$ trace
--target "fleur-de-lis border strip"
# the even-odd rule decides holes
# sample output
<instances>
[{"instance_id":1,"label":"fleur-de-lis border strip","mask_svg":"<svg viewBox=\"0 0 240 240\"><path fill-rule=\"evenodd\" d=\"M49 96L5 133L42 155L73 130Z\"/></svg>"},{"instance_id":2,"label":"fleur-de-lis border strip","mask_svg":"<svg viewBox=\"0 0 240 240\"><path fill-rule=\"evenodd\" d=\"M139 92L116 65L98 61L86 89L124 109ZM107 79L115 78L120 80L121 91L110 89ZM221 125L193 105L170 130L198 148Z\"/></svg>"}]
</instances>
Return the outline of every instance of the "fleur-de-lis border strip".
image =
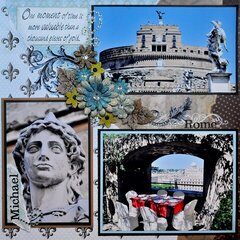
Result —
<instances>
[{"instance_id":1,"label":"fleur-de-lis border strip","mask_svg":"<svg viewBox=\"0 0 240 240\"><path fill-rule=\"evenodd\" d=\"M48 240L52 235L53 237L54 232L56 232L56 228L40 228L38 229L41 234L42 232L42 236L47 238Z\"/></svg>"},{"instance_id":2,"label":"fleur-de-lis border strip","mask_svg":"<svg viewBox=\"0 0 240 240\"><path fill-rule=\"evenodd\" d=\"M3 228L2 230L5 234L5 235L11 239L13 239L13 237L17 236L17 233L21 230L18 228Z\"/></svg>"},{"instance_id":3,"label":"fleur-de-lis border strip","mask_svg":"<svg viewBox=\"0 0 240 240\"><path fill-rule=\"evenodd\" d=\"M25 84L26 85L22 85L20 86L20 90L24 92L24 95L26 95L30 98L33 94L34 96L34 94L36 90L30 79L28 78Z\"/></svg>"},{"instance_id":4,"label":"fleur-de-lis border strip","mask_svg":"<svg viewBox=\"0 0 240 240\"><path fill-rule=\"evenodd\" d=\"M12 32L10 30L7 36L7 37L2 39L2 43L6 45L4 46L10 50L10 51L14 48L16 47L19 42L19 39L17 37L13 36Z\"/></svg>"},{"instance_id":5,"label":"fleur-de-lis border strip","mask_svg":"<svg viewBox=\"0 0 240 240\"><path fill-rule=\"evenodd\" d=\"M80 234L78 235L84 238L84 239L88 236L90 236L90 233L94 230L91 228L86 228L88 227L84 228L85 227L82 228L78 227L80 228L75 228L75 231Z\"/></svg>"},{"instance_id":6,"label":"fleur-de-lis border strip","mask_svg":"<svg viewBox=\"0 0 240 240\"><path fill-rule=\"evenodd\" d=\"M6 76L5 77L5 79L9 79L10 81L11 82L14 78L15 80L18 74L19 76L20 71L19 73L19 70L14 68L12 64L13 63L9 63L7 69L3 69L2 71L2 75Z\"/></svg>"}]
</instances>

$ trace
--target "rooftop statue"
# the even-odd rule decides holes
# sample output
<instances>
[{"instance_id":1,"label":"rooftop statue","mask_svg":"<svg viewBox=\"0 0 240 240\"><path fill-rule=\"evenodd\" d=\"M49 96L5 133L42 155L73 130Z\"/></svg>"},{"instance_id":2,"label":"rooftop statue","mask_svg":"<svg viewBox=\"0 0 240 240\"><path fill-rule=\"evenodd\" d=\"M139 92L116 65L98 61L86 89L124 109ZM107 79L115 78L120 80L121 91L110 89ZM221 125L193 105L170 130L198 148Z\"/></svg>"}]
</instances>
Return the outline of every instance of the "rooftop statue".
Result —
<instances>
[{"instance_id":1,"label":"rooftop statue","mask_svg":"<svg viewBox=\"0 0 240 240\"><path fill-rule=\"evenodd\" d=\"M159 24L162 25L163 25L163 15L166 13L159 11L156 10L156 12L158 16L159 20Z\"/></svg>"},{"instance_id":2,"label":"rooftop statue","mask_svg":"<svg viewBox=\"0 0 240 240\"><path fill-rule=\"evenodd\" d=\"M221 22L219 21L215 21L213 20L212 22L214 26L211 31L207 34L208 40L208 45L209 55L213 62L215 63L216 67L214 70L216 72L226 72L228 63L228 60L225 59L221 57L223 54L223 49L222 44L227 52L228 50L227 51L226 40L226 36L225 32L221 27Z\"/></svg>"}]
</instances>

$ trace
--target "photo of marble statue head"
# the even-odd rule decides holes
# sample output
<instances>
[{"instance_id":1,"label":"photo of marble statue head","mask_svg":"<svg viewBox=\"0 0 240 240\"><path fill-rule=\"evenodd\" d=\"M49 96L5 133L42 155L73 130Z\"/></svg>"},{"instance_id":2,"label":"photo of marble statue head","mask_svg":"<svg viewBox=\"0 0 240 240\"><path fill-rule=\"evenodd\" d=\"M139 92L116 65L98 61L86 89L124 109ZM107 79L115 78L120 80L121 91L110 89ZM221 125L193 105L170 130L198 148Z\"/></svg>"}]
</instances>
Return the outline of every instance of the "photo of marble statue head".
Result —
<instances>
[{"instance_id":1,"label":"photo of marble statue head","mask_svg":"<svg viewBox=\"0 0 240 240\"><path fill-rule=\"evenodd\" d=\"M84 170L85 156L81 141L71 126L65 123L60 121L50 111L44 119L37 120L27 127L22 130L16 144L13 154L18 170L21 175L24 188L23 195L26 202L27 211L31 222L88 222L89 211L88 200L84 198L81 192L82 177L81 176Z\"/></svg>"}]
</instances>

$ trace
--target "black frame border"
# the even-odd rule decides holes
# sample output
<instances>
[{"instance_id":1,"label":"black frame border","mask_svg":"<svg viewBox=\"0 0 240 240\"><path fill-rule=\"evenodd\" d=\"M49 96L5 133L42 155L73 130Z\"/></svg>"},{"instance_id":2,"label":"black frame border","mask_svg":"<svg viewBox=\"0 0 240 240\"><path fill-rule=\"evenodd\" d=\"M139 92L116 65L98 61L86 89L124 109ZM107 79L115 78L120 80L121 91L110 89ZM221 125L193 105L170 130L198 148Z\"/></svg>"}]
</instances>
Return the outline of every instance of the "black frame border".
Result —
<instances>
[{"instance_id":1,"label":"black frame border","mask_svg":"<svg viewBox=\"0 0 240 240\"><path fill-rule=\"evenodd\" d=\"M2 98L2 127L2 184L2 222L3 228L20 228L14 224L7 222L6 205L7 207L7 199L5 198L6 194L6 169L7 163L6 140L6 126L7 122L6 115L6 104L9 102L16 102L20 103L29 102L65 102L65 98ZM76 222L74 223L40 223L30 227L33 228L53 227L56 228L71 228L76 227L74 228L88 227L93 228L93 174L92 141L92 135L90 118L88 116L88 189L89 217L89 221L81 223ZM68 108L67 110L68 112L75 111L74 109Z\"/></svg>"},{"instance_id":2,"label":"black frame border","mask_svg":"<svg viewBox=\"0 0 240 240\"><path fill-rule=\"evenodd\" d=\"M238 202L240 198L238 195L238 169L239 165L238 160L239 160L238 149L239 138L238 134L240 134L237 129L229 129L225 130L221 129L202 129L198 130L182 129L140 129L136 130L128 129L108 129L106 130L102 129L98 129L98 184L99 182L98 189L98 210L99 208L98 217L98 236L121 236L121 238L124 236L169 236L173 235L176 236L203 235L207 236L208 235L230 235L238 233L237 229L238 225ZM217 232L217 230L212 230L212 232L207 232L203 231L195 232L190 231L186 233L181 233L180 231L172 232L166 233L168 232L162 232L158 234L149 232L145 233L142 230L142 233L134 233L134 231L127 233L121 233L121 231L116 231L116 233L103 233L102 230L100 232L101 227L100 223L100 219L102 212L102 207L104 207L100 205L100 197L102 197L101 188L101 183L102 185L101 178L102 178L100 166L101 164L101 150L100 148L102 139L101 138L101 132L131 132L133 135L135 131L142 132L146 132L146 133L150 131L154 132L165 132L167 131L172 132L183 131L190 132L188 131L197 132L207 132L205 131L214 132L231 132L229 131L235 132L236 137L235 148L235 152L236 154L235 165L233 161L233 165L235 168L235 173L236 179L232 180L234 181L236 186L235 192L233 192L233 197L236 201L235 208L235 224L233 229L231 231L233 232Z\"/></svg>"}]
</instances>

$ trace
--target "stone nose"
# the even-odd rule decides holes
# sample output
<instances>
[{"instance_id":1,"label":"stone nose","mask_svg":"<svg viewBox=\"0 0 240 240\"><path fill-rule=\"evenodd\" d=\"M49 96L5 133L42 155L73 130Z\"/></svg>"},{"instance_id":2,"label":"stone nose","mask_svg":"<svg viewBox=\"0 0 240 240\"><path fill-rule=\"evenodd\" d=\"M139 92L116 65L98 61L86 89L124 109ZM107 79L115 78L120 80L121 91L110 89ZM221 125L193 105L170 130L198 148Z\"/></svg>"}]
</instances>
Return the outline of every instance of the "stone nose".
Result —
<instances>
[{"instance_id":1,"label":"stone nose","mask_svg":"<svg viewBox=\"0 0 240 240\"><path fill-rule=\"evenodd\" d=\"M39 157L39 161L44 161L42 162L49 161L49 158L45 155L40 154L42 155Z\"/></svg>"},{"instance_id":2,"label":"stone nose","mask_svg":"<svg viewBox=\"0 0 240 240\"><path fill-rule=\"evenodd\" d=\"M42 144L42 147L41 147L39 160L42 161L48 161L49 160L48 156L49 152L48 146L46 144Z\"/></svg>"}]
</instances>

